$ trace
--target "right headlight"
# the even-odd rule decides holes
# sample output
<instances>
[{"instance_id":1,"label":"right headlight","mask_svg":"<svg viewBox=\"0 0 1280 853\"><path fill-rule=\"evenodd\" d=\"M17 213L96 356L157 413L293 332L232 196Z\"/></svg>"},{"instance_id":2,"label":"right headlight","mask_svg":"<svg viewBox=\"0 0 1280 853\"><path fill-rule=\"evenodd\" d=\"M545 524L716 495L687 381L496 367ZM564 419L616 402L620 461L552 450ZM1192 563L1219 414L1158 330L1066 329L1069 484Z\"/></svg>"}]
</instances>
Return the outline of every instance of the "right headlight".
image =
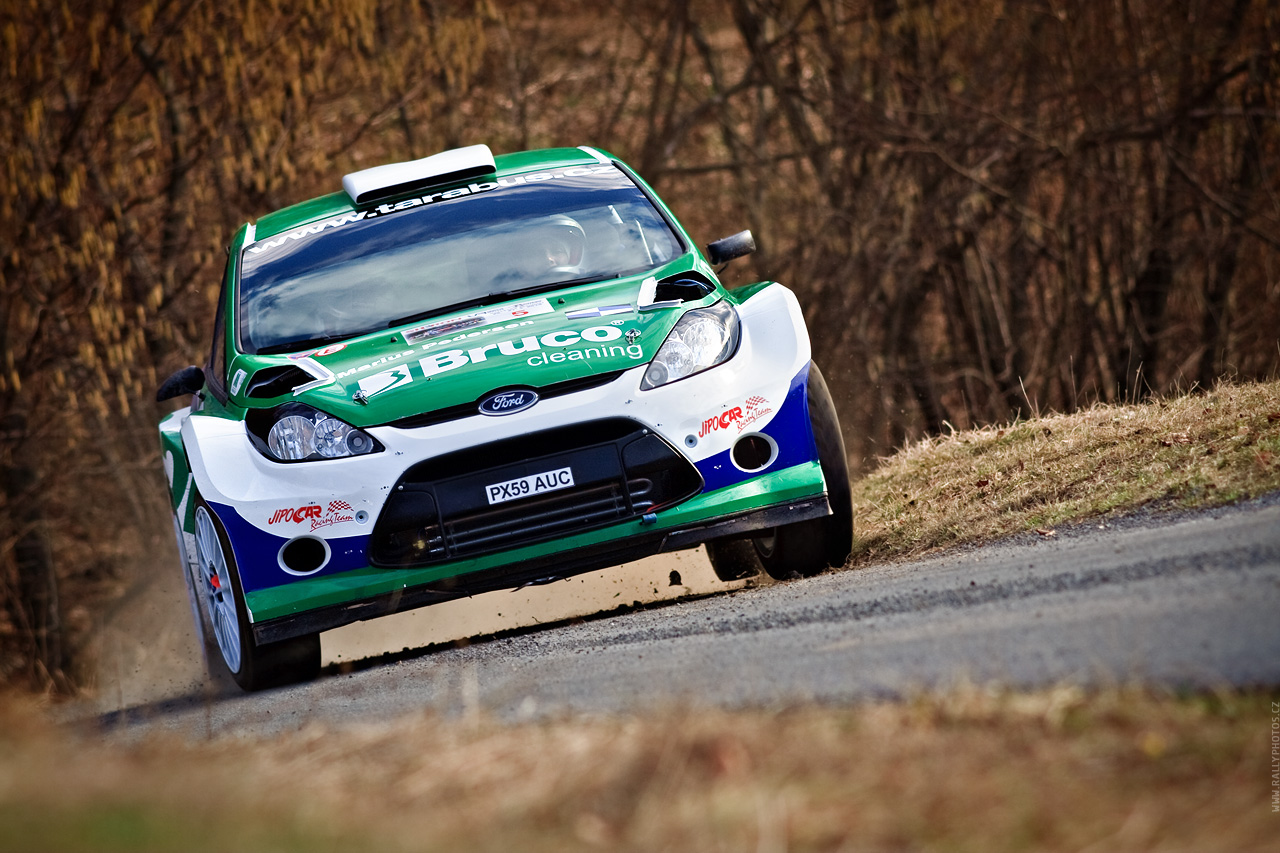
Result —
<instances>
[{"instance_id":1,"label":"right headlight","mask_svg":"<svg viewBox=\"0 0 1280 853\"><path fill-rule=\"evenodd\" d=\"M678 321L652 360L640 386L641 390L647 390L665 385L704 371L728 360L736 352L740 334L740 321L733 306L722 300L708 307L689 311Z\"/></svg>"},{"instance_id":2,"label":"right headlight","mask_svg":"<svg viewBox=\"0 0 1280 853\"><path fill-rule=\"evenodd\" d=\"M267 458L281 462L296 462L343 458L377 452L383 449L380 443L363 431L312 407L295 402L270 410L252 410L246 418L246 425L252 443Z\"/></svg>"}]
</instances>

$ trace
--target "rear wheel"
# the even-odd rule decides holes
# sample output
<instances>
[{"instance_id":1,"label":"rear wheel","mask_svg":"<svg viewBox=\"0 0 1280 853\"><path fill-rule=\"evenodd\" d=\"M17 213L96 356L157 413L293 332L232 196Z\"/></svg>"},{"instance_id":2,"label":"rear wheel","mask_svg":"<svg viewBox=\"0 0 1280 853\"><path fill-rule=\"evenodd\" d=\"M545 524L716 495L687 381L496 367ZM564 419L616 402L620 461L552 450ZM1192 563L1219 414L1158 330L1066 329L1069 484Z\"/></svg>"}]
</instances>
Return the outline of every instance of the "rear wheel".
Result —
<instances>
[{"instance_id":1,"label":"rear wheel","mask_svg":"<svg viewBox=\"0 0 1280 853\"><path fill-rule=\"evenodd\" d=\"M251 691L308 680L317 677L321 666L319 633L267 644L255 644L243 603L243 593L229 543L215 516L202 502L195 511L196 569L196 595L201 617L206 620L219 654L209 654L208 663L211 669L221 664L242 689Z\"/></svg>"}]
</instances>

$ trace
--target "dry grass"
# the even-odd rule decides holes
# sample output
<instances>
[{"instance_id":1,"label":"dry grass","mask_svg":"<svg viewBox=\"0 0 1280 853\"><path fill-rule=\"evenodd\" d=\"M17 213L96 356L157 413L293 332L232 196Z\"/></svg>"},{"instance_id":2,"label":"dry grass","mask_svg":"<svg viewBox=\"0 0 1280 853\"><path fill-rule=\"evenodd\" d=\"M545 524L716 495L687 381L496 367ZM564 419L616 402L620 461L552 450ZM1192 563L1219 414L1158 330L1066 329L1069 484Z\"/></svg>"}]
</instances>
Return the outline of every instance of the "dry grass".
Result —
<instances>
[{"instance_id":1,"label":"dry grass","mask_svg":"<svg viewBox=\"0 0 1280 853\"><path fill-rule=\"evenodd\" d=\"M1130 511L1155 503L1187 508L1222 505L1280 489L1280 381L1263 384L1224 385L1210 392L1136 406L1097 406L1081 413L1049 417L928 439L903 449L854 486L856 562L914 555L939 547L991 539L1037 529L1047 534L1057 524Z\"/></svg>"},{"instance_id":2,"label":"dry grass","mask_svg":"<svg viewBox=\"0 0 1280 853\"><path fill-rule=\"evenodd\" d=\"M91 733L70 737L10 703L0 733L0 850L413 850L417 851L710 850L1273 850L1276 825L1268 799L1271 698L1260 695L1215 695L1178 698L1120 689L1091 695L1066 687L1028 694L972 689L902 703L770 712L677 711L641 718L576 718L510 727L486 722L448 722L422 715L356 729L310 728L268 741L227 737L210 742L163 740L135 746L111 745Z\"/></svg>"},{"instance_id":3,"label":"dry grass","mask_svg":"<svg viewBox=\"0 0 1280 853\"><path fill-rule=\"evenodd\" d=\"M1180 696L1122 688L1093 693L1062 687L1029 693L973 688L896 703L741 712L682 709L642 717L570 718L518 725L420 715L343 729L312 727L281 737L117 743L95 732L53 727L28 697L0 697L0 850L351 850L477 851L650 850L698 851L916 850L977 851L1272 850L1279 824L1272 810L1270 738L1280 700L1277 690ZM907 448L855 487L860 559L894 557L1163 502L1185 507L1215 504L1280 489L1280 383L1234 387L1143 407L1107 407L927 441Z\"/></svg>"}]
</instances>

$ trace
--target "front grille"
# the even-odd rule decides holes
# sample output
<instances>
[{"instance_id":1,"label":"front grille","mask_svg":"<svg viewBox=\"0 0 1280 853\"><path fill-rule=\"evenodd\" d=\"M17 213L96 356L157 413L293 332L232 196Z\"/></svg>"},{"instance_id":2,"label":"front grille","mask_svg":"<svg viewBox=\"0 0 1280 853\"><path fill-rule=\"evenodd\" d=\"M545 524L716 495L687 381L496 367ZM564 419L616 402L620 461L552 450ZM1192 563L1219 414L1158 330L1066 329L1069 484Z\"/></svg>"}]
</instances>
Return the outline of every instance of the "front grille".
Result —
<instances>
[{"instance_id":1,"label":"front grille","mask_svg":"<svg viewBox=\"0 0 1280 853\"><path fill-rule=\"evenodd\" d=\"M479 414L479 404L491 391L472 401L402 418L391 422L386 425L402 429L409 429L430 426ZM517 386L531 388L537 392L540 400L545 400L602 386L616 380L624 371L613 371L560 382L545 386Z\"/></svg>"},{"instance_id":2,"label":"front grille","mask_svg":"<svg viewBox=\"0 0 1280 853\"><path fill-rule=\"evenodd\" d=\"M370 564L383 567L418 566L495 552L617 523L688 498L701 490L702 480L696 469L664 440L631 420L609 419L532 434L443 456L411 467L396 484L376 524L370 547ZM575 485L490 505L487 487L566 468L571 469Z\"/></svg>"}]
</instances>

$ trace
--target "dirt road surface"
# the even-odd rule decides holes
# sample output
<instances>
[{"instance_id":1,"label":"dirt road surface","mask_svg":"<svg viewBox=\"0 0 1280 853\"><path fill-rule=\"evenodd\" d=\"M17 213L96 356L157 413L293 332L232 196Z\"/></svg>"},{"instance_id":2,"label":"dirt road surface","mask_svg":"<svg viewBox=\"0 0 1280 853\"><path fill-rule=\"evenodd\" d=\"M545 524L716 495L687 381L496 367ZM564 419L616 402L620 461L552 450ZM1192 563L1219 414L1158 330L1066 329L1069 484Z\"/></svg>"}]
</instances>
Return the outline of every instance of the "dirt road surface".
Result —
<instances>
[{"instance_id":1,"label":"dirt road surface","mask_svg":"<svg viewBox=\"0 0 1280 853\"><path fill-rule=\"evenodd\" d=\"M97 716L107 730L128 738L163 729L199 737L223 733L265 734L296 729L313 721L334 725L376 723L423 709L449 716L488 714L512 721L568 713L636 713L668 706L777 707L813 702L845 703L973 682L1032 688L1066 681L1089 685L1152 684L1178 688L1280 684L1280 495L1246 505L1192 514L1149 515L1085 524L911 562L886 564L741 589L716 584L700 554L683 555L679 570L701 590L726 592L429 651L403 653L344 672L331 671L314 683L252 695L211 695L197 687L194 676L159 681L161 695L130 703L119 688L115 708ZM643 584L670 597L665 564L641 570ZM510 593L491 593L497 601L478 606L491 619L512 601ZM383 637L353 639L345 655L389 642ZM593 579L608 590L609 573ZM111 701L109 683L98 701Z\"/></svg>"}]
</instances>

